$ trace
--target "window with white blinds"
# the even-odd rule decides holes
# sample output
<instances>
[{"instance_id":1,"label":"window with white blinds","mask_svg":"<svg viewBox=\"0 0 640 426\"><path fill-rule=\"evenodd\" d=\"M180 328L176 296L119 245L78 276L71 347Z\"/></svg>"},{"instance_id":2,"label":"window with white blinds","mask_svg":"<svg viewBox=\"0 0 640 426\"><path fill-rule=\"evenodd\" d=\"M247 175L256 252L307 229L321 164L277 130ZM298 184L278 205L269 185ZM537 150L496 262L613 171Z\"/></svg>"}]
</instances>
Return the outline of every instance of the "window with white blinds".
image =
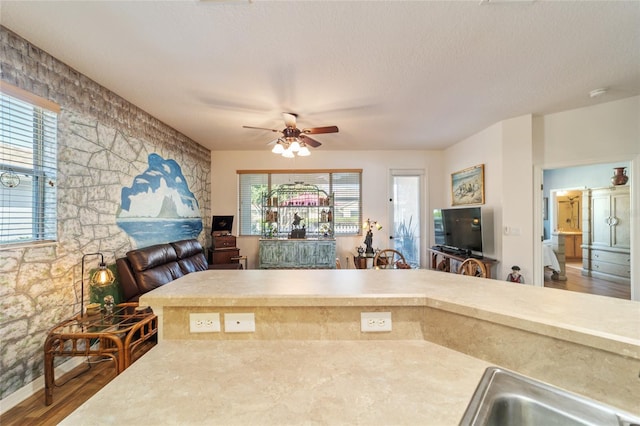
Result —
<instances>
[{"instance_id":1,"label":"window with white blinds","mask_svg":"<svg viewBox=\"0 0 640 426\"><path fill-rule=\"evenodd\" d=\"M362 220L361 211L361 170L337 171L303 171L289 172L271 171L267 172L253 171L239 171L239 235L261 235L261 216L262 198L265 194L283 184L291 184L297 182L315 185L329 194L334 194L334 229L335 235L356 235L360 233Z\"/></svg>"},{"instance_id":2,"label":"window with white blinds","mask_svg":"<svg viewBox=\"0 0 640 426\"><path fill-rule=\"evenodd\" d=\"M8 244L51 241L56 241L56 202L57 114L60 108L50 102L3 83L0 87L0 244L4 245Z\"/></svg>"},{"instance_id":3,"label":"window with white blinds","mask_svg":"<svg viewBox=\"0 0 640 426\"><path fill-rule=\"evenodd\" d=\"M261 235L261 207L263 194L268 193L268 174L241 174L239 181L239 222L238 227L240 235Z\"/></svg>"}]
</instances>

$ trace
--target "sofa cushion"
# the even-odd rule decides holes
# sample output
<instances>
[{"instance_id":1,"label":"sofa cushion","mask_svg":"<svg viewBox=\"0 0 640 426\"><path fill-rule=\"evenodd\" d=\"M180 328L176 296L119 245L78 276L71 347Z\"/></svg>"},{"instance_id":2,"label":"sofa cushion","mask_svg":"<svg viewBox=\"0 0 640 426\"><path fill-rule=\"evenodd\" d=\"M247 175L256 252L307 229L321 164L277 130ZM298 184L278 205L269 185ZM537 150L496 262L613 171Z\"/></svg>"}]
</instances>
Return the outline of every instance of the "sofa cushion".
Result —
<instances>
[{"instance_id":1,"label":"sofa cushion","mask_svg":"<svg viewBox=\"0 0 640 426\"><path fill-rule=\"evenodd\" d=\"M242 269L242 265L238 263L228 264L208 265L201 244L196 240L184 240L173 243L160 244L127 252L125 257L116 260L120 282L125 302L137 302L140 296L145 293L189 273L210 269Z\"/></svg>"},{"instance_id":2,"label":"sofa cushion","mask_svg":"<svg viewBox=\"0 0 640 426\"><path fill-rule=\"evenodd\" d=\"M145 293L176 279L184 275L177 261L177 255L174 248L169 244L161 244L131 251L126 254L134 274L139 289L141 294Z\"/></svg>"},{"instance_id":3,"label":"sofa cushion","mask_svg":"<svg viewBox=\"0 0 640 426\"><path fill-rule=\"evenodd\" d=\"M202 246L196 239L190 239L170 243L175 251L178 259L178 263L184 275L194 272L206 270L208 269L208 263L204 255Z\"/></svg>"}]
</instances>

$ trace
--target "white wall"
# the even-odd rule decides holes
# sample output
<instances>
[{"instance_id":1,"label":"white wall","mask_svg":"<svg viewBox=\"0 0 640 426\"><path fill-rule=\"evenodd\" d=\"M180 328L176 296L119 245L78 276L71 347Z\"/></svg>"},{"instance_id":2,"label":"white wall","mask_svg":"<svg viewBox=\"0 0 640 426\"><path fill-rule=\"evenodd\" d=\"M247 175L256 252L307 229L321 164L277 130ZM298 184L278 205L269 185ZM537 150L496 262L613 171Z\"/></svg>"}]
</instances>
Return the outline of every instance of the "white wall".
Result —
<instances>
[{"instance_id":1,"label":"white wall","mask_svg":"<svg viewBox=\"0 0 640 426\"><path fill-rule=\"evenodd\" d=\"M536 154L534 161L543 168L553 168L585 164L598 163L622 160L631 160L640 153L640 95L620 100L543 116L534 118Z\"/></svg>"},{"instance_id":2,"label":"white wall","mask_svg":"<svg viewBox=\"0 0 640 426\"><path fill-rule=\"evenodd\" d=\"M502 121L502 201L502 227L499 231L502 235L502 253L500 266L501 274L501 279L505 279L513 265L518 265L525 279L525 283L533 283L534 253L534 211L533 203L534 199L533 171L532 116L526 115Z\"/></svg>"},{"instance_id":3,"label":"white wall","mask_svg":"<svg viewBox=\"0 0 640 426\"><path fill-rule=\"evenodd\" d=\"M482 206L484 218L484 256L499 260L491 276L497 279L505 279L513 265L518 265L527 283L533 283L533 248L534 228L533 224L532 115L525 115L497 123L445 150L445 180L442 187L450 189L450 174L459 170L479 164L484 164L485 182L485 202ZM449 203L451 203L451 194L449 193Z\"/></svg>"},{"instance_id":4,"label":"white wall","mask_svg":"<svg viewBox=\"0 0 640 426\"><path fill-rule=\"evenodd\" d=\"M426 178L425 211L430 212L434 208L444 207L445 203L443 186L431 182L439 182L443 174L442 152L436 151L330 151L323 148L313 150L310 157L289 159L270 153L268 149L261 151L212 151L212 215L233 214L238 219L237 170L308 169L363 169L362 195L364 219L368 217L384 224L383 229L374 233L374 248L389 248L389 174L391 169L424 169ZM356 246L363 245L364 237L337 237L337 254L343 267L347 266L346 259L354 255ZM248 256L249 268L257 268L258 244L258 237L239 237L237 243L242 255ZM432 218L430 213L425 219L422 253L422 265L427 266L425 251L432 243ZM236 222L233 233L238 235ZM348 265L353 268L352 258Z\"/></svg>"},{"instance_id":5,"label":"white wall","mask_svg":"<svg viewBox=\"0 0 640 426\"><path fill-rule=\"evenodd\" d=\"M502 225L502 160L501 143L503 130L501 124L497 123L462 141L444 151L444 166L440 186L442 191L446 194L445 207L450 207L452 202L451 185L451 174L475 165L484 164L484 176L485 202L482 206L483 216L483 252L486 257L500 260L502 249L502 240L500 232ZM499 263L496 269L492 271L492 277L501 277Z\"/></svg>"}]
</instances>

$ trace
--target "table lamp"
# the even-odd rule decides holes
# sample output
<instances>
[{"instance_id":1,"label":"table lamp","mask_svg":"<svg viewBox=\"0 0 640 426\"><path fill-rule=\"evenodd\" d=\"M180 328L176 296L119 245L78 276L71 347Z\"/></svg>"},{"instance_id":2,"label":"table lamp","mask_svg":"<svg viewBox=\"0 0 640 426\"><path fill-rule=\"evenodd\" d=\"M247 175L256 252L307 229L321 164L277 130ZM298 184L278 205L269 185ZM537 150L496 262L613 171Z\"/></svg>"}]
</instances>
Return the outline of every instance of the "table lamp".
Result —
<instances>
[{"instance_id":1,"label":"table lamp","mask_svg":"<svg viewBox=\"0 0 640 426\"><path fill-rule=\"evenodd\" d=\"M113 273L106 267L106 263L104 261L104 257L102 253L97 252L95 253L89 253L82 256L81 288L81 297L80 316L84 315L84 282L85 260L86 256L100 256L99 268L89 277L89 284L97 287L107 286L113 283L115 280Z\"/></svg>"}]
</instances>

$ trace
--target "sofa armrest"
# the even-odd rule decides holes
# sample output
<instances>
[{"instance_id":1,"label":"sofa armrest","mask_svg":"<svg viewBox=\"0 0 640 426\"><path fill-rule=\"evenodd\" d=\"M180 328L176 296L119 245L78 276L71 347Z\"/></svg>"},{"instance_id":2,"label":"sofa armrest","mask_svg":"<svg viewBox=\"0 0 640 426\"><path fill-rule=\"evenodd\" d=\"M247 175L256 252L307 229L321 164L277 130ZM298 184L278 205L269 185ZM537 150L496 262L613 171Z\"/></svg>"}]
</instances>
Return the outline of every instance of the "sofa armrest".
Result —
<instances>
[{"instance_id":1,"label":"sofa armrest","mask_svg":"<svg viewBox=\"0 0 640 426\"><path fill-rule=\"evenodd\" d=\"M129 262L127 258L118 258L116 261L116 265L123 296L125 302L137 302L140 295L140 291L138 287Z\"/></svg>"}]
</instances>

